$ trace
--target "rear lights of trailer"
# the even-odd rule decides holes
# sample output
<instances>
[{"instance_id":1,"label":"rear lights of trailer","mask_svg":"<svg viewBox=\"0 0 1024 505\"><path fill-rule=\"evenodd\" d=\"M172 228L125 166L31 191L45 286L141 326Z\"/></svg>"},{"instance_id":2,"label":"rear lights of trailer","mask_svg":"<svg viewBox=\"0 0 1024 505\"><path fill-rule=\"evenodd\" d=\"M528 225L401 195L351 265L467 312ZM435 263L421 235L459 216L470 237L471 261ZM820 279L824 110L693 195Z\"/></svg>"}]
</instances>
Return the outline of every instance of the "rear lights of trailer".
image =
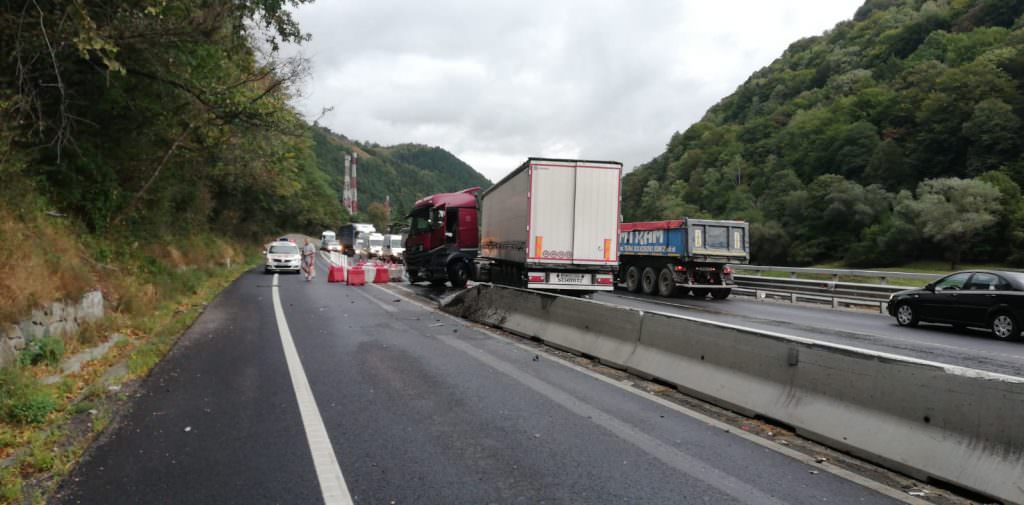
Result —
<instances>
[{"instance_id":1,"label":"rear lights of trailer","mask_svg":"<svg viewBox=\"0 0 1024 505\"><path fill-rule=\"evenodd\" d=\"M598 285L613 285L613 275L609 273L600 273L595 275L595 283Z\"/></svg>"},{"instance_id":2,"label":"rear lights of trailer","mask_svg":"<svg viewBox=\"0 0 1024 505\"><path fill-rule=\"evenodd\" d=\"M731 275L733 273L733 269L730 266L726 265L723 270L723 273L727 275Z\"/></svg>"},{"instance_id":3,"label":"rear lights of trailer","mask_svg":"<svg viewBox=\"0 0 1024 505\"><path fill-rule=\"evenodd\" d=\"M544 283L546 280L544 272L537 273L539 272L531 272L527 274L527 278L529 283Z\"/></svg>"},{"instance_id":4,"label":"rear lights of trailer","mask_svg":"<svg viewBox=\"0 0 1024 505\"><path fill-rule=\"evenodd\" d=\"M686 267L682 265L676 265L674 268L675 271L680 272L684 272L686 271Z\"/></svg>"}]
</instances>

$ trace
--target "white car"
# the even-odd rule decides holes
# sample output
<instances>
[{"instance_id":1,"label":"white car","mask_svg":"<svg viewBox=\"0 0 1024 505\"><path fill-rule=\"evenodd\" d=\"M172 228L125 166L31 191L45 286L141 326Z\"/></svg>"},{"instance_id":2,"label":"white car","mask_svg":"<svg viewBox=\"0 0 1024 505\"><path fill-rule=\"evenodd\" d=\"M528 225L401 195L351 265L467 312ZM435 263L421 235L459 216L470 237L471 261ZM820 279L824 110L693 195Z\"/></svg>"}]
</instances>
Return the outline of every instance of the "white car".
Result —
<instances>
[{"instance_id":1,"label":"white car","mask_svg":"<svg viewBox=\"0 0 1024 505\"><path fill-rule=\"evenodd\" d=\"M301 254L298 246L290 242L277 241L269 244L266 251L265 270L266 273L281 271L290 271L298 273L301 268Z\"/></svg>"}]
</instances>

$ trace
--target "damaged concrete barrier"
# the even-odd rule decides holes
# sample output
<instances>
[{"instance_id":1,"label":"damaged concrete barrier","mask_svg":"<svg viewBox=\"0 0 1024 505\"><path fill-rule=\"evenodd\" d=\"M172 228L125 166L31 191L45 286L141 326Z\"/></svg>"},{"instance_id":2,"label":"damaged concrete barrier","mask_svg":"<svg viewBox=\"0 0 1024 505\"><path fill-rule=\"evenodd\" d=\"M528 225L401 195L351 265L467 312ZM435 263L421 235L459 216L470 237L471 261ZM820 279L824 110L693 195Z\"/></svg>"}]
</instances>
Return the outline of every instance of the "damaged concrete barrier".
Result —
<instances>
[{"instance_id":1,"label":"damaged concrete barrier","mask_svg":"<svg viewBox=\"0 0 1024 505\"><path fill-rule=\"evenodd\" d=\"M640 344L630 364L675 385L682 390L749 415L760 415L792 426L803 435L921 479L934 478L1016 503L1024 502L1024 490L1021 485L1024 468L1024 379L803 339L664 314L645 313L640 336Z\"/></svg>"},{"instance_id":2,"label":"damaged concrete barrier","mask_svg":"<svg viewBox=\"0 0 1024 505\"><path fill-rule=\"evenodd\" d=\"M750 416L761 416L793 427L805 436L913 476L940 480L1012 503L1024 503L1024 378L1014 377L679 316L635 310L597 302L518 289L481 285L448 300L446 308L451 313L580 352L676 385L681 390Z\"/></svg>"},{"instance_id":3,"label":"damaged concrete barrier","mask_svg":"<svg viewBox=\"0 0 1024 505\"><path fill-rule=\"evenodd\" d=\"M447 300L444 309L450 313L475 321L501 328L524 336L540 338L555 347L595 357L610 365L623 368L636 348L642 312L575 298L546 293L480 284Z\"/></svg>"}]
</instances>

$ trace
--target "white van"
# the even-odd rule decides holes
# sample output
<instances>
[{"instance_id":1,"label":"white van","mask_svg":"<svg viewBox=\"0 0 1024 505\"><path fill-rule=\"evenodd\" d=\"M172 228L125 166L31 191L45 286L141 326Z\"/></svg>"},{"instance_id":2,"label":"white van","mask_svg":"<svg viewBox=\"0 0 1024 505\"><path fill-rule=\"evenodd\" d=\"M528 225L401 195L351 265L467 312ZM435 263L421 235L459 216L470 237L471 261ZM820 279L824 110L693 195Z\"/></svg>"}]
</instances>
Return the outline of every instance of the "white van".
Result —
<instances>
[{"instance_id":1,"label":"white van","mask_svg":"<svg viewBox=\"0 0 1024 505\"><path fill-rule=\"evenodd\" d=\"M336 240L336 235L334 231L328 231L323 231L321 237L321 242L324 242L330 240Z\"/></svg>"}]
</instances>

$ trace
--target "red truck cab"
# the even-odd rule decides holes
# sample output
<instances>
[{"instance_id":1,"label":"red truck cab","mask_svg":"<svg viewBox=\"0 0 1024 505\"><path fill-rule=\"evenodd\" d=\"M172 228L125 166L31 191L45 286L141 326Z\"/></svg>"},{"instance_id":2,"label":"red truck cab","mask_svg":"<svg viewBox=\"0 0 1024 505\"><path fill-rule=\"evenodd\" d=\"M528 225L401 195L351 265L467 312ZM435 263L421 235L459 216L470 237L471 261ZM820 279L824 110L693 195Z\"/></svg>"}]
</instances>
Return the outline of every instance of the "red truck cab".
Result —
<instances>
[{"instance_id":1,"label":"red truck cab","mask_svg":"<svg viewBox=\"0 0 1024 505\"><path fill-rule=\"evenodd\" d=\"M470 278L473 259L478 255L479 245L478 211L476 194L481 190L478 186L458 192L436 194L418 200L408 215L410 221L409 232L405 242L405 253L404 260L410 282L426 280L435 285L443 285L446 281L458 288L464 287Z\"/></svg>"}]
</instances>

